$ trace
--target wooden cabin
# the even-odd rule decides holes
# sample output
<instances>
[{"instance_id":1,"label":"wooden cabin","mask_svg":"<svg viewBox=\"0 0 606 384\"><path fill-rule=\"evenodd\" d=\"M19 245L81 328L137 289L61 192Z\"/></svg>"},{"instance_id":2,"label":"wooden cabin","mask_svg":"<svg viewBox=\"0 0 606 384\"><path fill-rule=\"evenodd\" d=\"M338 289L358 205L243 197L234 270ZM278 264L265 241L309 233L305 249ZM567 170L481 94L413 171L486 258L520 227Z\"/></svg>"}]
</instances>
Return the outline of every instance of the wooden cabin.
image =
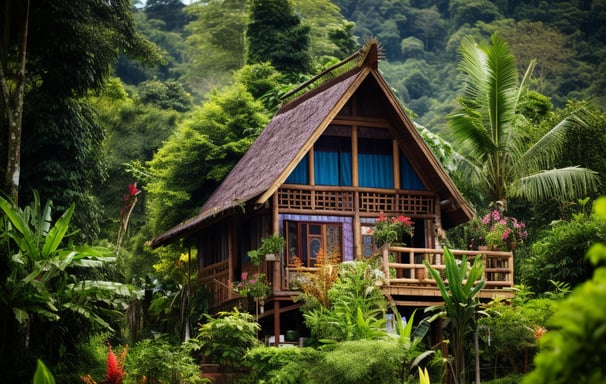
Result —
<instances>
[{"instance_id":1,"label":"wooden cabin","mask_svg":"<svg viewBox=\"0 0 606 384\"><path fill-rule=\"evenodd\" d=\"M263 261L259 269L269 277L272 292L264 299L263 313L258 316L265 334L273 335L276 340L289 329L302 329L297 316L300 304L293 300L297 293L293 286L295 259L300 262L298 267L313 271L320 250L330 249L342 261L364 258L383 253L375 246L372 233L378 214L410 216L414 223L414 235L405 239L406 247L386 249L383 264L387 278L383 287L386 296L400 307L422 307L442 301L439 291L426 272L421 260L426 259L438 269L443 268L443 253L437 236L443 230L469 221L474 213L422 138L378 70L379 51L376 43L369 43L365 49L340 64L341 74L305 92L283 105L250 148L200 210L199 214L153 239L152 246L157 247L183 239L197 251L199 263L199 282L209 291L211 310L229 310L241 297L230 288L231 282L240 280L241 272L258 270L250 264L247 251L258 248L262 239L271 234L279 234L285 238L286 246L275 261ZM482 252L485 256L487 284L480 297L510 296L513 283L513 255L509 252ZM455 255L473 257L481 252L454 250ZM388 250L396 255L395 259L387 258Z\"/></svg>"}]
</instances>

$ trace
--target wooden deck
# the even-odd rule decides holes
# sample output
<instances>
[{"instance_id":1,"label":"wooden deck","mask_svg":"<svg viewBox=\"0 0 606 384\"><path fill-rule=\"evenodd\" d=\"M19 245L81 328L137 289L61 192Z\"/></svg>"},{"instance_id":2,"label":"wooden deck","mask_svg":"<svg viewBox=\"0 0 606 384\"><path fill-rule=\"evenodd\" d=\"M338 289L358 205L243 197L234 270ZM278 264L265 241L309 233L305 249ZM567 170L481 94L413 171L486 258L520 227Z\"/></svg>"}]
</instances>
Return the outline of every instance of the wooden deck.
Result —
<instances>
[{"instance_id":1,"label":"wooden deck","mask_svg":"<svg viewBox=\"0 0 606 384\"><path fill-rule=\"evenodd\" d=\"M441 301L441 293L422 260L427 260L434 270L445 271L444 249L397 247L393 246L383 250L383 264L385 279L383 289L386 295L392 298L395 303L399 305L422 306L433 305ZM457 260L461 260L464 254L468 263L473 263L475 257L482 257L484 265L484 273L483 278L486 282L485 286L478 295L482 299L507 298L513 297L514 273L513 253L500 251L483 251L451 250Z\"/></svg>"},{"instance_id":2,"label":"wooden deck","mask_svg":"<svg viewBox=\"0 0 606 384\"><path fill-rule=\"evenodd\" d=\"M385 295L397 305L422 307L436 304L441 302L441 294L435 282L431 277L422 261L426 259L434 269L441 271L445 270L443 249L397 247L393 246L383 250L382 263L384 278L382 288ZM486 282L485 287L478 293L480 298L486 300L497 298L513 298L514 273L513 253L500 251L482 251L450 250L459 261L466 254L468 264L472 263L475 257L481 256L485 267L483 278ZM203 269L199 275L199 282L209 290L210 307L216 310L221 310L236 303L244 303L241 297L230 288L228 262L221 262ZM303 271L288 267L283 270L281 287L274 287L275 294L268 297L267 303L273 300L273 295L279 300L298 295L297 291L291 288L290 280L295 279L298 273L313 273L316 268L307 268Z\"/></svg>"}]
</instances>

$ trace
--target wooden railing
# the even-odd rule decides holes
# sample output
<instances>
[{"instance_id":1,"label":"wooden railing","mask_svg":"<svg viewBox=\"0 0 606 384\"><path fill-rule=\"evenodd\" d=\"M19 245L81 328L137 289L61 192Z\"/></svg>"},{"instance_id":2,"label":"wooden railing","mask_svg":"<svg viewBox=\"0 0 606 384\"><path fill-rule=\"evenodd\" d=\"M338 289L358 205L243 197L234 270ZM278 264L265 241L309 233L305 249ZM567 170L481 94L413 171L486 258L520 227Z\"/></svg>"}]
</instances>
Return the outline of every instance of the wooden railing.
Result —
<instances>
[{"instance_id":1,"label":"wooden railing","mask_svg":"<svg viewBox=\"0 0 606 384\"><path fill-rule=\"evenodd\" d=\"M234 298L236 293L229 287L229 265L228 261L224 261L202 268L199 273L199 283L204 286L209 290L209 306L214 307L220 305L225 302Z\"/></svg>"},{"instance_id":2,"label":"wooden railing","mask_svg":"<svg viewBox=\"0 0 606 384\"><path fill-rule=\"evenodd\" d=\"M427 260L432 268L440 272L445 270L444 255L444 249L399 247L394 246L383 249L383 268L386 285L429 284L436 284L422 260ZM484 273L483 278L486 282L485 288L492 289L508 288L513 287L514 268L512 252L492 251L451 250L456 259L460 261L463 255L467 255L467 261L473 263L474 257L482 257L484 265Z\"/></svg>"},{"instance_id":3,"label":"wooden railing","mask_svg":"<svg viewBox=\"0 0 606 384\"><path fill-rule=\"evenodd\" d=\"M382 266L385 277L384 287L435 287L436 284L422 261L426 259L434 269L440 272L445 271L444 254L444 249L399 247L393 246L383 250L382 261ZM467 262L472 264L475 257L482 257L484 265L484 274L482 278L487 281L484 290L505 290L513 287L514 276L513 253L500 251L481 251L451 250L457 260L461 260L463 255L467 255ZM199 282L207 287L209 291L210 306L215 308L229 301L241 297L229 287L229 277L228 262L224 261L204 268L200 271ZM307 274L317 272L318 268L306 268L291 266L285 266L283 273L282 287L277 287L277 290L297 291L296 280L302 278Z\"/></svg>"},{"instance_id":4,"label":"wooden railing","mask_svg":"<svg viewBox=\"0 0 606 384\"><path fill-rule=\"evenodd\" d=\"M374 188L317 186L299 185L290 184L281 186L277 193L279 211L285 213L310 212L322 212L338 214L358 212L362 215L373 215L377 212L398 212L408 215L422 215L435 214L435 194L425 191L399 190L387 190Z\"/></svg>"}]
</instances>

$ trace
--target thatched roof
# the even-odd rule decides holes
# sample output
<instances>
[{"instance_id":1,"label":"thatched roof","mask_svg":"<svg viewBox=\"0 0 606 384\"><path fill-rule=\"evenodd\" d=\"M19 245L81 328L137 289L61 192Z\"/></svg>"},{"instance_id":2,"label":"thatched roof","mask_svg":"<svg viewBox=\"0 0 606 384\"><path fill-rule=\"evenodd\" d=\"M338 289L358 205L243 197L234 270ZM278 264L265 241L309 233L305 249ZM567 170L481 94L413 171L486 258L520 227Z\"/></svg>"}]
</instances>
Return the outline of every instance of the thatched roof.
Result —
<instances>
[{"instance_id":1,"label":"thatched roof","mask_svg":"<svg viewBox=\"0 0 606 384\"><path fill-rule=\"evenodd\" d=\"M393 108L392 114L398 122L399 133L395 137L415 144L415 155L423 157L421 162L424 169L435 169L437 174L429 178L442 196L455 201L453 213L458 216L451 221L457 224L471 218L471 211L436 159L431 153L377 70L378 48L376 44L371 44L362 55L358 66L283 105L242 158L205 203L197 216L175 227L152 240L152 247L165 245L188 235L206 224L209 219L224 214L234 208L248 203L263 204L275 192L309 150L356 90L369 76L376 81L380 89Z\"/></svg>"}]
</instances>

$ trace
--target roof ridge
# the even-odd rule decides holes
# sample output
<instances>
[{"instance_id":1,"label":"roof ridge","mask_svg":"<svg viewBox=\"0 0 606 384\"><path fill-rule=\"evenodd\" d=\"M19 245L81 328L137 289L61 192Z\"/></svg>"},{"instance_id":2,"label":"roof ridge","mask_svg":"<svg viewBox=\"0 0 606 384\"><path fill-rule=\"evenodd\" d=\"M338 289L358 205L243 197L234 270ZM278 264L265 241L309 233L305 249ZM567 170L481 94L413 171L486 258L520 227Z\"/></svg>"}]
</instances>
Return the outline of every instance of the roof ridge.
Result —
<instances>
[{"instance_id":1,"label":"roof ridge","mask_svg":"<svg viewBox=\"0 0 606 384\"><path fill-rule=\"evenodd\" d=\"M360 69L365 66L371 66L376 68L379 60L383 58L381 47L376 38L372 37L365 42L363 47L345 59L325 69L321 72L307 80L288 92L281 96L281 100L286 100L307 88L321 79L328 77L326 81L320 83L318 86L322 86L326 83L339 77L355 68ZM341 73L335 74L334 72L348 64L356 59L355 64Z\"/></svg>"}]
</instances>

